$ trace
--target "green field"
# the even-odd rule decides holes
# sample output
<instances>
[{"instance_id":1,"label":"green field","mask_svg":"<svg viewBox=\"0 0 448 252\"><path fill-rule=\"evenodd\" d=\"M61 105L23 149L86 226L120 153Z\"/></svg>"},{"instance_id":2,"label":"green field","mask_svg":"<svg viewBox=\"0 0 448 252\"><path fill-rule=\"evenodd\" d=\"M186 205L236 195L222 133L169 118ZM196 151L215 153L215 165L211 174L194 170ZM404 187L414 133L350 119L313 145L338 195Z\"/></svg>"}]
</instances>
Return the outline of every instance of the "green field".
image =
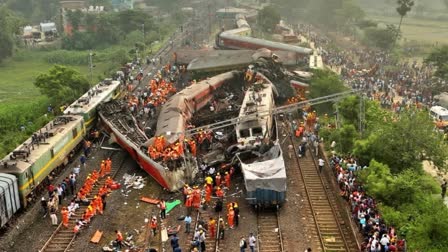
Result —
<instances>
[{"instance_id":1,"label":"green field","mask_svg":"<svg viewBox=\"0 0 448 252\"><path fill-rule=\"evenodd\" d=\"M14 104L27 102L32 100L35 101L37 97L41 96L38 89L33 84L34 79L41 73L46 73L53 65L45 61L44 57L47 52L43 51L30 51L25 53L30 55L28 57L12 58L5 61L0 65L0 104ZM94 69L93 76L96 81L98 75L100 75L109 68L111 63L101 62L95 62L96 67ZM76 66L68 66L77 70L86 76L86 78L90 80L90 74L88 66L82 66L78 65Z\"/></svg>"},{"instance_id":2,"label":"green field","mask_svg":"<svg viewBox=\"0 0 448 252\"><path fill-rule=\"evenodd\" d=\"M401 27L403 38L409 41L417 41L417 42L433 44L438 43L448 44L448 21L441 21L422 19L411 17L405 17ZM398 25L401 18L397 15L396 17L384 16L369 16L371 19L380 23L389 24L393 24Z\"/></svg>"}]
</instances>

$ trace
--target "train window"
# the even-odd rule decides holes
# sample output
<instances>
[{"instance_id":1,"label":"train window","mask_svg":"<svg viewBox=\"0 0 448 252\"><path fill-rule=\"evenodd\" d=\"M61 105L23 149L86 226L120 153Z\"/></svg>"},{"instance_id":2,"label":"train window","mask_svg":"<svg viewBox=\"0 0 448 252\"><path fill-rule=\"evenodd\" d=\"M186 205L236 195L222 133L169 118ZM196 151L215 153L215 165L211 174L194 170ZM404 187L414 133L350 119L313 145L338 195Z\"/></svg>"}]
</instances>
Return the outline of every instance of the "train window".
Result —
<instances>
[{"instance_id":1,"label":"train window","mask_svg":"<svg viewBox=\"0 0 448 252\"><path fill-rule=\"evenodd\" d=\"M254 136L258 136L263 134L263 131L261 127L256 127L258 128L252 128L252 135Z\"/></svg>"},{"instance_id":2,"label":"train window","mask_svg":"<svg viewBox=\"0 0 448 252\"><path fill-rule=\"evenodd\" d=\"M52 149L50 150L51 158L55 157L54 156L54 149Z\"/></svg>"},{"instance_id":3,"label":"train window","mask_svg":"<svg viewBox=\"0 0 448 252\"><path fill-rule=\"evenodd\" d=\"M75 128L72 130L73 138L76 138L78 133L77 128Z\"/></svg>"},{"instance_id":4,"label":"train window","mask_svg":"<svg viewBox=\"0 0 448 252\"><path fill-rule=\"evenodd\" d=\"M240 137L243 138L250 137L250 133L249 129L242 129L244 130L240 130Z\"/></svg>"}]
</instances>

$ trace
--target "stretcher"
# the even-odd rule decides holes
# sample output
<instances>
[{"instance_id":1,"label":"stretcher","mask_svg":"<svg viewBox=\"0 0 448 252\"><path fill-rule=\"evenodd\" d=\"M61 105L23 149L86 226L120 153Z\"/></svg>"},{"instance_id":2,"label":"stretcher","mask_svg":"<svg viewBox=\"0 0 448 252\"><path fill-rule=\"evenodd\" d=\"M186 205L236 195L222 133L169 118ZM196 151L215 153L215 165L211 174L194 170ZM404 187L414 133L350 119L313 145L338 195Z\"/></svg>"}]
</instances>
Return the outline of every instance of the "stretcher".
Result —
<instances>
[{"instance_id":1,"label":"stretcher","mask_svg":"<svg viewBox=\"0 0 448 252\"><path fill-rule=\"evenodd\" d=\"M159 205L160 200L146 197L141 197L140 200L144 202L157 205L158 203Z\"/></svg>"},{"instance_id":2,"label":"stretcher","mask_svg":"<svg viewBox=\"0 0 448 252\"><path fill-rule=\"evenodd\" d=\"M90 241L91 242L97 244L98 244L101 238L102 238L103 232L102 232L99 230L98 229L92 237Z\"/></svg>"}]
</instances>

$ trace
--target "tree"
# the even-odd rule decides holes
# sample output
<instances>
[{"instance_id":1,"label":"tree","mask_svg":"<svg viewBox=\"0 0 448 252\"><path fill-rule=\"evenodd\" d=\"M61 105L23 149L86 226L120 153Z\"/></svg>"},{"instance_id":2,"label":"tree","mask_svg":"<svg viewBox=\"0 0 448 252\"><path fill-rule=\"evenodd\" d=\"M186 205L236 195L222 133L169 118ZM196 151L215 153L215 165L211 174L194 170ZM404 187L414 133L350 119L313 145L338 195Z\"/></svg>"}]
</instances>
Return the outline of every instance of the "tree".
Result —
<instances>
[{"instance_id":1,"label":"tree","mask_svg":"<svg viewBox=\"0 0 448 252\"><path fill-rule=\"evenodd\" d=\"M316 98L342 92L347 90L347 87L345 87L339 76L331 71L327 70L313 70L313 76L310 81L310 89L309 87L310 95L309 93L310 98ZM321 113L330 113L333 111L332 104L327 103L316 106Z\"/></svg>"},{"instance_id":2,"label":"tree","mask_svg":"<svg viewBox=\"0 0 448 252\"><path fill-rule=\"evenodd\" d=\"M365 14L363 10L355 3L351 0L343 0L341 8L334 10L335 16L336 21L339 28L344 28L348 27L353 24L358 22L364 18Z\"/></svg>"},{"instance_id":3,"label":"tree","mask_svg":"<svg viewBox=\"0 0 448 252\"><path fill-rule=\"evenodd\" d=\"M274 29L279 22L281 17L277 9L272 6L266 6L259 12L257 18L258 24L262 29L266 31L270 31L274 30Z\"/></svg>"},{"instance_id":4,"label":"tree","mask_svg":"<svg viewBox=\"0 0 448 252\"><path fill-rule=\"evenodd\" d=\"M437 48L433 50L430 54L425 60L426 63L430 63L436 66L436 71L434 75L435 76L448 81L448 45L444 45L442 46Z\"/></svg>"},{"instance_id":5,"label":"tree","mask_svg":"<svg viewBox=\"0 0 448 252\"><path fill-rule=\"evenodd\" d=\"M413 4L414 6L414 1L412 0L397 0L398 8L397 6L396 10L400 16L400 20L398 28L399 31L401 28L402 21L404 17L412 8Z\"/></svg>"},{"instance_id":6,"label":"tree","mask_svg":"<svg viewBox=\"0 0 448 252\"><path fill-rule=\"evenodd\" d=\"M83 18L83 14L80 10L77 10L73 11L68 11L67 14L67 18L69 22L72 26L73 30L72 30L73 32L78 31L78 30Z\"/></svg>"},{"instance_id":7,"label":"tree","mask_svg":"<svg viewBox=\"0 0 448 252\"><path fill-rule=\"evenodd\" d=\"M439 169L443 170L447 167L445 161L448 157L446 146L440 135L436 134L433 123L428 119L428 115L424 112L410 111L408 112L403 112L398 119L385 118L382 125L377 126L378 128L365 140L355 143L354 151L355 156L363 157L363 161L374 159L389 166L393 174L396 174L407 169L418 170L422 170L422 160L432 161Z\"/></svg>"},{"instance_id":8,"label":"tree","mask_svg":"<svg viewBox=\"0 0 448 252\"><path fill-rule=\"evenodd\" d=\"M389 50L392 49L395 44L396 39L398 39L400 35L400 33L398 29L393 25L387 25L386 29L370 27L365 29L365 35L364 39L367 44L371 46L377 47L385 50Z\"/></svg>"},{"instance_id":9,"label":"tree","mask_svg":"<svg viewBox=\"0 0 448 252\"><path fill-rule=\"evenodd\" d=\"M14 34L17 33L22 22L18 17L14 15L15 14L4 7L0 7L0 62L6 58L12 56L14 48Z\"/></svg>"},{"instance_id":10,"label":"tree","mask_svg":"<svg viewBox=\"0 0 448 252\"><path fill-rule=\"evenodd\" d=\"M34 85L39 88L40 92L50 98L55 106L58 106L65 103L70 103L77 99L84 93L88 90L89 86L89 82L77 71L67 67L58 65L56 65L47 72L49 73L41 74L34 80Z\"/></svg>"}]
</instances>

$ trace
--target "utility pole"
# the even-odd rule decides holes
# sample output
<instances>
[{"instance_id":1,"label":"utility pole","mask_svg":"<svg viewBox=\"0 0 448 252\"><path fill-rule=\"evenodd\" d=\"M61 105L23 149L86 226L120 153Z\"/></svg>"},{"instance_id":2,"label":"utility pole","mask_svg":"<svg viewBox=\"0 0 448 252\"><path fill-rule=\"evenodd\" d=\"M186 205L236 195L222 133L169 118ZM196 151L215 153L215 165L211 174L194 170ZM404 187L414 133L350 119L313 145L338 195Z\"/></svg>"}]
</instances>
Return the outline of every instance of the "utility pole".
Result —
<instances>
[{"instance_id":1,"label":"utility pole","mask_svg":"<svg viewBox=\"0 0 448 252\"><path fill-rule=\"evenodd\" d=\"M93 68L96 66L94 65L93 64L93 56L95 56L95 52L94 54L91 49L89 52L89 61L90 77L90 84L92 87L93 83Z\"/></svg>"},{"instance_id":2,"label":"utility pole","mask_svg":"<svg viewBox=\"0 0 448 252\"><path fill-rule=\"evenodd\" d=\"M146 45L145 40L145 28L144 23L140 26L142 26L142 30L143 40L143 52L145 52Z\"/></svg>"}]
</instances>

